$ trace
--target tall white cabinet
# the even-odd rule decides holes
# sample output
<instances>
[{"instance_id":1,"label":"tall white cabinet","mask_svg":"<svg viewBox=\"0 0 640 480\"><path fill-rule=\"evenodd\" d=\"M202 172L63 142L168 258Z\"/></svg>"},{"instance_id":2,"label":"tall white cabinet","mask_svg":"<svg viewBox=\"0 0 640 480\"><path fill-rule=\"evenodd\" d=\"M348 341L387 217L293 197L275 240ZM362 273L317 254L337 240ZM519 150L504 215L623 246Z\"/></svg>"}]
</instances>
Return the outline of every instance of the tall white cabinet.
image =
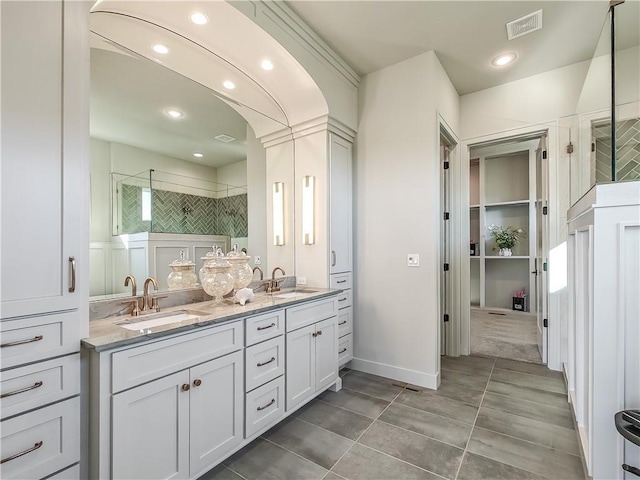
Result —
<instances>
[{"instance_id":1,"label":"tall white cabinet","mask_svg":"<svg viewBox=\"0 0 640 480\"><path fill-rule=\"evenodd\" d=\"M535 270L543 267L536 265L536 243L537 239L536 210L539 206L536 201L536 140L514 144L491 146L471 149L470 177L470 267L471 307L512 310L512 297L514 292L524 288L528 299L535 298L536 285ZM512 250L512 256L500 256L489 230L491 226L522 228L526 235ZM535 312L535 302L528 302L526 312Z\"/></svg>"},{"instance_id":2,"label":"tall white cabinet","mask_svg":"<svg viewBox=\"0 0 640 480\"><path fill-rule=\"evenodd\" d=\"M62 471L65 477L77 476L80 457L80 339L88 333L88 212L87 208L88 178L88 8L87 3L54 1L44 2L0 2L2 58L1 81L2 162L1 167L1 307L0 374L1 450L0 478L40 478Z\"/></svg>"},{"instance_id":3,"label":"tall white cabinet","mask_svg":"<svg viewBox=\"0 0 640 480\"><path fill-rule=\"evenodd\" d=\"M339 365L342 366L353 359L353 316L352 291L353 287L352 272L353 268L352 207L352 186L353 150L352 143L331 132L329 136L330 196L330 283L330 287L345 290L338 300L339 316L338 323L339 349L338 347Z\"/></svg>"}]
</instances>

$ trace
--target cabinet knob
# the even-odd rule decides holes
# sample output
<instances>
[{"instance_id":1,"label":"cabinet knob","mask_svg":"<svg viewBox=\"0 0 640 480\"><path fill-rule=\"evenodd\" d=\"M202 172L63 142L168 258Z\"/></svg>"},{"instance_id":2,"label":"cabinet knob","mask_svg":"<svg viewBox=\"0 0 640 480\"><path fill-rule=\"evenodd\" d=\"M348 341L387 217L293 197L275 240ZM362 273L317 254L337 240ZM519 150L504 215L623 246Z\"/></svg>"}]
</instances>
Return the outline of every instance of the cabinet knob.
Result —
<instances>
[{"instance_id":1,"label":"cabinet knob","mask_svg":"<svg viewBox=\"0 0 640 480\"><path fill-rule=\"evenodd\" d=\"M322 330L320 330L317 332L317 336L323 335L322 334Z\"/></svg>"},{"instance_id":2,"label":"cabinet knob","mask_svg":"<svg viewBox=\"0 0 640 480\"><path fill-rule=\"evenodd\" d=\"M195 387L197 387L201 385L202 383L203 382L199 379L195 379L193 383Z\"/></svg>"},{"instance_id":3,"label":"cabinet knob","mask_svg":"<svg viewBox=\"0 0 640 480\"><path fill-rule=\"evenodd\" d=\"M190 390L190 385L188 384L183 384L181 388L182 388L182 391L186 391L185 392Z\"/></svg>"}]
</instances>

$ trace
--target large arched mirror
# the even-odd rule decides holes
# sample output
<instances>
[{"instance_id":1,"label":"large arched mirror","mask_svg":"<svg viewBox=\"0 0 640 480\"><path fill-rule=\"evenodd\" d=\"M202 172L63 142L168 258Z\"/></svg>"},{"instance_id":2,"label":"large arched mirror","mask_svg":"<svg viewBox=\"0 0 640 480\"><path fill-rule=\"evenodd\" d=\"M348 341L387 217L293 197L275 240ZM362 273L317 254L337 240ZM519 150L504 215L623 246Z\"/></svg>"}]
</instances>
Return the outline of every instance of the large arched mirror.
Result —
<instances>
[{"instance_id":1,"label":"large arched mirror","mask_svg":"<svg viewBox=\"0 0 640 480\"><path fill-rule=\"evenodd\" d=\"M96 11L92 14L91 63L91 147L90 151L91 189L90 270L92 299L128 294L123 279L130 273L142 279L149 275L157 277L161 290L166 289L170 263L182 255L196 263L196 272L201 264L200 258L215 244L228 251L235 243L252 257L251 266L259 264L266 274L272 267L267 256L267 195L271 194L266 181L266 155L258 136L277 132L283 136L288 130L288 119L276 101L248 76L205 48L177 33L131 16Z\"/></svg>"}]
</instances>

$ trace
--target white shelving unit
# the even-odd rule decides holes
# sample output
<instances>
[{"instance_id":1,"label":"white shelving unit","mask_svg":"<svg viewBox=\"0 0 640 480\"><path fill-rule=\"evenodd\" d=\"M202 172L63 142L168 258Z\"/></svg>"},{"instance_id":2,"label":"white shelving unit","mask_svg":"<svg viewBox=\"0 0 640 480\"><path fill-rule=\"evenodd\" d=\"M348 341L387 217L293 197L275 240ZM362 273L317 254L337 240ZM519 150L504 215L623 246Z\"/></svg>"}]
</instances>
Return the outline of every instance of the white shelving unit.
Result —
<instances>
[{"instance_id":1,"label":"white shelving unit","mask_svg":"<svg viewBox=\"0 0 640 480\"><path fill-rule=\"evenodd\" d=\"M535 276L536 262L535 258L536 246L536 141L528 141L517 144L497 145L471 149L469 203L470 232L471 242L477 242L476 255L471 255L470 270L471 307L512 311L512 297L514 292L524 288L528 296L527 312L535 313L536 302L532 300L535 294ZM512 249L513 257L501 257L487 228L492 225L524 229L526 236Z\"/></svg>"}]
</instances>

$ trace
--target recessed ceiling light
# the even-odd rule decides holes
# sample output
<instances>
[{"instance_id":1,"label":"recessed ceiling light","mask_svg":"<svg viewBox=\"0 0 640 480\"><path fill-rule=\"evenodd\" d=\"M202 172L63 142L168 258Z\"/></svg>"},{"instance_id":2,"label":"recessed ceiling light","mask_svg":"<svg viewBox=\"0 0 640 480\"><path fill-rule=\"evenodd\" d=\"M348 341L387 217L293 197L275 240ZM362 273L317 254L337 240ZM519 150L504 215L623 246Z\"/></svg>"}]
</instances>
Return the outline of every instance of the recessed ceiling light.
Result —
<instances>
[{"instance_id":1,"label":"recessed ceiling light","mask_svg":"<svg viewBox=\"0 0 640 480\"><path fill-rule=\"evenodd\" d=\"M190 18L193 23L197 25L204 25L208 23L208 17L204 14L200 12L193 12L195 13L191 14Z\"/></svg>"},{"instance_id":2,"label":"recessed ceiling light","mask_svg":"<svg viewBox=\"0 0 640 480\"><path fill-rule=\"evenodd\" d=\"M166 54L169 52L169 48L164 45L160 44L157 44L152 47L152 49L157 53L162 54Z\"/></svg>"},{"instance_id":3,"label":"recessed ceiling light","mask_svg":"<svg viewBox=\"0 0 640 480\"><path fill-rule=\"evenodd\" d=\"M508 64L513 62L516 58L517 57L515 53L511 52L507 53L501 54L495 57L491 62L493 66L499 67L504 66Z\"/></svg>"},{"instance_id":4,"label":"recessed ceiling light","mask_svg":"<svg viewBox=\"0 0 640 480\"><path fill-rule=\"evenodd\" d=\"M173 118L180 118L184 116L184 113L178 110L174 109L166 109L165 112L165 114Z\"/></svg>"},{"instance_id":5,"label":"recessed ceiling light","mask_svg":"<svg viewBox=\"0 0 640 480\"><path fill-rule=\"evenodd\" d=\"M224 88L231 90L235 88L235 84L232 82L228 80L226 81L224 81L223 84Z\"/></svg>"},{"instance_id":6,"label":"recessed ceiling light","mask_svg":"<svg viewBox=\"0 0 640 480\"><path fill-rule=\"evenodd\" d=\"M273 62L267 59L266 59L261 62L261 68L268 71L273 70L274 66Z\"/></svg>"},{"instance_id":7,"label":"recessed ceiling light","mask_svg":"<svg viewBox=\"0 0 640 480\"><path fill-rule=\"evenodd\" d=\"M203 153L195 152L197 153L193 153L193 156L198 158L202 158L204 155Z\"/></svg>"}]
</instances>

